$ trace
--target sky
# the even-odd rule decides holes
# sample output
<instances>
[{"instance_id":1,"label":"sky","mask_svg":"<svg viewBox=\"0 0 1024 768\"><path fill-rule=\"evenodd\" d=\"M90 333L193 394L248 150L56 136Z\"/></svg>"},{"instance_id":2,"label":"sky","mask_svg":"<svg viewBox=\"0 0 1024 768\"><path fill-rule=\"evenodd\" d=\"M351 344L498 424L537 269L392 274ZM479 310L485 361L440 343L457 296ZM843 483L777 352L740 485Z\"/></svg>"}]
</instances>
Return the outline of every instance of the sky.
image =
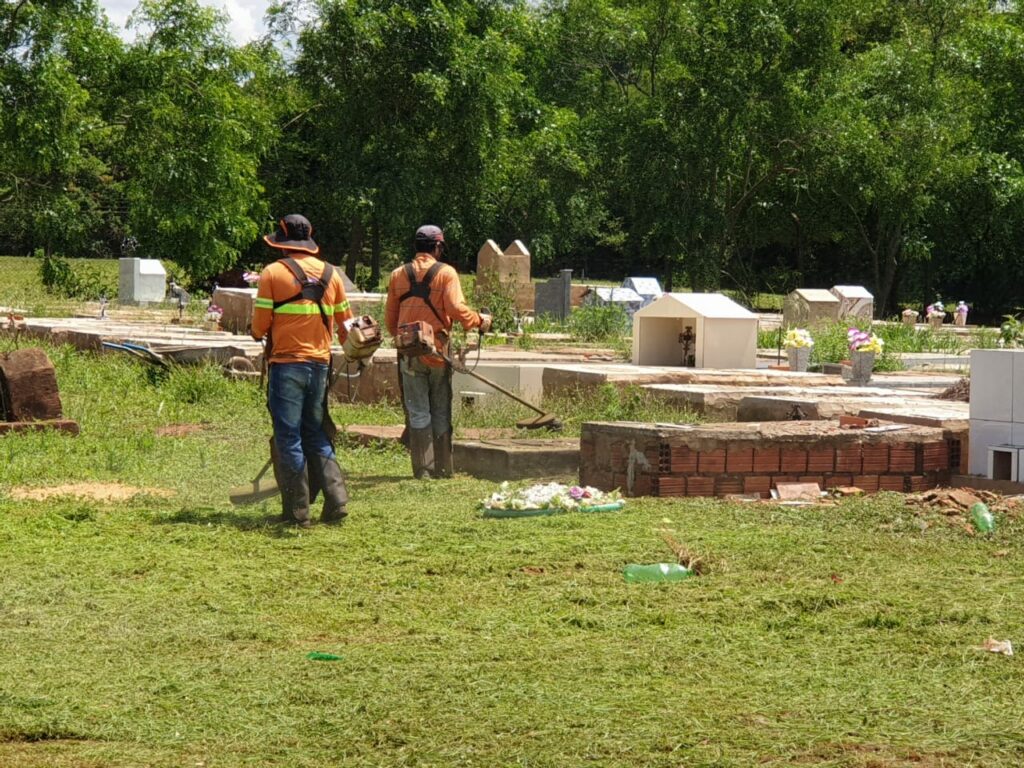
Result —
<instances>
[{"instance_id":1,"label":"sky","mask_svg":"<svg viewBox=\"0 0 1024 768\"><path fill-rule=\"evenodd\" d=\"M230 16L228 28L236 43L243 44L260 36L266 30L262 19L270 0L198 0L202 5L219 8ZM139 0L100 0L100 4L110 20L121 32L126 39L130 36L125 30L125 23Z\"/></svg>"}]
</instances>

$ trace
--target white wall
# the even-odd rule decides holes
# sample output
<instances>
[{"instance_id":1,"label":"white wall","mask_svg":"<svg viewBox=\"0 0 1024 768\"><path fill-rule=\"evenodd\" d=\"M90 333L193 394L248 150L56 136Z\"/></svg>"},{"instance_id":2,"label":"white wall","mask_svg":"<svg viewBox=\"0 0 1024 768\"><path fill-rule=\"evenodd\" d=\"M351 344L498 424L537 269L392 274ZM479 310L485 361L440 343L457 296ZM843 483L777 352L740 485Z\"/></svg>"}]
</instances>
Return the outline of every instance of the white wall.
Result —
<instances>
[{"instance_id":1,"label":"white wall","mask_svg":"<svg viewBox=\"0 0 1024 768\"><path fill-rule=\"evenodd\" d=\"M998 445L1016 445L1024 447L1024 350L972 350L971 355L971 371L969 472L975 475L986 475L988 471L988 448Z\"/></svg>"},{"instance_id":2,"label":"white wall","mask_svg":"<svg viewBox=\"0 0 1024 768\"><path fill-rule=\"evenodd\" d=\"M723 369L742 368L756 368L757 319L732 319L706 318L704 325L704 344L703 367Z\"/></svg>"}]
</instances>

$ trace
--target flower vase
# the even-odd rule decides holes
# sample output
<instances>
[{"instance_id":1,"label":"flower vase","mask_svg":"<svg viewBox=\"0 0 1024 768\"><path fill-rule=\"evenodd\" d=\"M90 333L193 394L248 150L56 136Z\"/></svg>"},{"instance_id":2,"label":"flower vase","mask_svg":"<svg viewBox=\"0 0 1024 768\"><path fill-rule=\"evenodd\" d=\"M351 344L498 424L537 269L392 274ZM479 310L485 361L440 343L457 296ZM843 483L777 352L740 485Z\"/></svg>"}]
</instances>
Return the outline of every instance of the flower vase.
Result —
<instances>
[{"instance_id":1,"label":"flower vase","mask_svg":"<svg viewBox=\"0 0 1024 768\"><path fill-rule=\"evenodd\" d=\"M873 370L876 354L873 352L853 351L851 354L851 372L850 383L856 385L861 386L865 385L870 381Z\"/></svg>"},{"instance_id":2,"label":"flower vase","mask_svg":"<svg viewBox=\"0 0 1024 768\"><path fill-rule=\"evenodd\" d=\"M811 348L809 347L789 347L787 351L789 370L797 372L805 372L808 370Z\"/></svg>"},{"instance_id":3,"label":"flower vase","mask_svg":"<svg viewBox=\"0 0 1024 768\"><path fill-rule=\"evenodd\" d=\"M954 316L954 325L962 327L966 326L967 314L965 313L957 312Z\"/></svg>"},{"instance_id":4,"label":"flower vase","mask_svg":"<svg viewBox=\"0 0 1024 768\"><path fill-rule=\"evenodd\" d=\"M936 330L941 329L945 319L945 314L933 314L928 316L928 321L932 328Z\"/></svg>"},{"instance_id":5,"label":"flower vase","mask_svg":"<svg viewBox=\"0 0 1024 768\"><path fill-rule=\"evenodd\" d=\"M902 314L902 322L907 325L914 326L917 320L917 311L907 309Z\"/></svg>"}]
</instances>

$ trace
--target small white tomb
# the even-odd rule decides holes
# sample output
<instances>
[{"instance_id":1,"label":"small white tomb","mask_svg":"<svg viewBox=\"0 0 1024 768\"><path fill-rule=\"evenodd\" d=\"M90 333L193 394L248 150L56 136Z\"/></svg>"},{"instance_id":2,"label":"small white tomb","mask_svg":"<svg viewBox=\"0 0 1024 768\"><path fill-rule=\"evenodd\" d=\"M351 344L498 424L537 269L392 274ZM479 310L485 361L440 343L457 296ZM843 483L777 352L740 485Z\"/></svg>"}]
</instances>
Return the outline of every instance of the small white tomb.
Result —
<instances>
[{"instance_id":1,"label":"small white tomb","mask_svg":"<svg viewBox=\"0 0 1024 768\"><path fill-rule=\"evenodd\" d=\"M166 272L159 260L128 257L119 259L119 274L118 301L123 304L158 302L164 301L166 293Z\"/></svg>"},{"instance_id":2,"label":"small white tomb","mask_svg":"<svg viewBox=\"0 0 1024 768\"><path fill-rule=\"evenodd\" d=\"M758 320L756 315L724 295L717 293L668 293L634 313L632 359L633 365L732 369L755 368Z\"/></svg>"}]
</instances>

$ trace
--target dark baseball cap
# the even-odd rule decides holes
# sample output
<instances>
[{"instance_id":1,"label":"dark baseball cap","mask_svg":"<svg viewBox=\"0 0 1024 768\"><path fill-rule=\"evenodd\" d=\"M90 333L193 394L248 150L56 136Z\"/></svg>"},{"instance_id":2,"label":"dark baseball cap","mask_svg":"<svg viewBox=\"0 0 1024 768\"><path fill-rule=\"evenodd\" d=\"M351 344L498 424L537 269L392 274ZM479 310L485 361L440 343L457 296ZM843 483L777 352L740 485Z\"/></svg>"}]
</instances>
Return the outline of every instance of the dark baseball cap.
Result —
<instances>
[{"instance_id":1,"label":"dark baseball cap","mask_svg":"<svg viewBox=\"0 0 1024 768\"><path fill-rule=\"evenodd\" d=\"M443 230L435 225L425 225L416 230L415 237L416 242L421 242L445 243Z\"/></svg>"}]
</instances>

